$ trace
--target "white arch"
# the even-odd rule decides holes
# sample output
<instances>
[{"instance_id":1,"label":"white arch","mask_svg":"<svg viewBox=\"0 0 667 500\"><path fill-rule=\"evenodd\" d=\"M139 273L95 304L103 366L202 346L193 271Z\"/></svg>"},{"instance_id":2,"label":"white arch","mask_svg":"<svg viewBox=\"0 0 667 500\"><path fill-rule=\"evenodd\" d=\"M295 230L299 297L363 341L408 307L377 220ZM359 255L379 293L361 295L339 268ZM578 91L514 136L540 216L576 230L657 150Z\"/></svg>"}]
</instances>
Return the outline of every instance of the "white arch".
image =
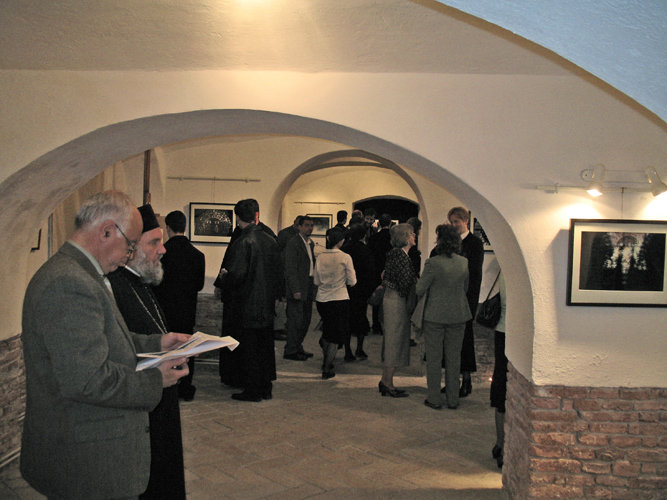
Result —
<instances>
[{"instance_id":1,"label":"white arch","mask_svg":"<svg viewBox=\"0 0 667 500\"><path fill-rule=\"evenodd\" d=\"M391 162L404 165L428 178L471 206L484 210L490 223L488 232L491 239L502 242L503 249L497 256L502 263L504 255L522 255L517 239L502 214L478 193L442 167L421 156L382 139L360 131L329 122L282 113L247 110L207 110L149 117L110 125L78 138L42 156L22 169L0 186L0 198L8 197L13 202L0 215L0 247L12 248L12 240L18 234L32 234L60 202L86 181L110 165L136 153L163 144L209 136L247 134L282 134L324 139L354 147ZM516 302L522 327L517 327L517 336L523 345L532 346L533 327L532 290L525 262L521 259L507 258L507 269L513 286L509 286L508 301ZM24 287L16 286L15 277L16 267L21 265L20 252L9 252L7 264L0 271L0 283L10 296L0 304L0 316L15 320L4 322L3 327L18 332L20 308ZM294 170L276 189L271 202L271 212L277 215L283 195L295 179L307 169L307 165ZM530 376L533 351L524 353L524 359L517 360L518 368ZM399 174L409 182L423 204L417 185L396 165Z\"/></svg>"}]
</instances>

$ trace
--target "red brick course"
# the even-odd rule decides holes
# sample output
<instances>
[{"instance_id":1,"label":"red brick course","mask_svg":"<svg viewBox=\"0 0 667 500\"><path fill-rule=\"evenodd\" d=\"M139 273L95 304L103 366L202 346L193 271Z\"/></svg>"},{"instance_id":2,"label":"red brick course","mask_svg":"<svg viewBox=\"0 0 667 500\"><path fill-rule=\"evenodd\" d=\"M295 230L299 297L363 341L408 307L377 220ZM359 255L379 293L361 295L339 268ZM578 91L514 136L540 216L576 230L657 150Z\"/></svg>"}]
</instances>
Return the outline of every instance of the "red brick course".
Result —
<instances>
[{"instance_id":1,"label":"red brick course","mask_svg":"<svg viewBox=\"0 0 667 500\"><path fill-rule=\"evenodd\" d=\"M20 335L0 341L0 465L15 455L20 447L23 417L25 409L25 376Z\"/></svg>"},{"instance_id":2,"label":"red brick course","mask_svg":"<svg viewBox=\"0 0 667 500\"><path fill-rule=\"evenodd\" d=\"M514 500L525 500L551 498L573 499L652 500L667 500L667 388L604 388L536 386L529 382L510 365L507 402L505 457L503 472L504 485Z\"/></svg>"}]
</instances>

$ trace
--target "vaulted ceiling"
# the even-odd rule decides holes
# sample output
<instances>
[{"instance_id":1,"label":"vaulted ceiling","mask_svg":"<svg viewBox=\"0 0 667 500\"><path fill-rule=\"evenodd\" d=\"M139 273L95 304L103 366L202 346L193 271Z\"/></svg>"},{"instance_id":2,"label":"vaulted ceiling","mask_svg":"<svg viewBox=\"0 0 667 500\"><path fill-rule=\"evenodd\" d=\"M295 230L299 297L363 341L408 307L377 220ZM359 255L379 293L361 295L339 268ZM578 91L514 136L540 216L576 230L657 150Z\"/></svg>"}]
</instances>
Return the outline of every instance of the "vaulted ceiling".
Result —
<instances>
[{"instance_id":1,"label":"vaulted ceiling","mask_svg":"<svg viewBox=\"0 0 667 500\"><path fill-rule=\"evenodd\" d=\"M568 64L544 49L510 34L497 27L432 0L162 0L49 1L3 0L0 5L0 69L49 70L135 70L164 71L188 69L197 70L258 70L312 72L398 72L464 74L566 74Z\"/></svg>"}]
</instances>

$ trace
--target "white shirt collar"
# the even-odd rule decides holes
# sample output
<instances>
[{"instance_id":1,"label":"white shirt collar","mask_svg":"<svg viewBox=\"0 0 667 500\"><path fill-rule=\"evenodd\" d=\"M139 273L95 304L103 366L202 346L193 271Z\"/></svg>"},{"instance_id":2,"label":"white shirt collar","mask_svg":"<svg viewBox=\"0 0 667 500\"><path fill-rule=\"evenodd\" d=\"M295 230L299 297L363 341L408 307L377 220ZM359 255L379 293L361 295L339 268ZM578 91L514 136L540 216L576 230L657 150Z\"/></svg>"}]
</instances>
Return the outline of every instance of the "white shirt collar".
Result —
<instances>
[{"instance_id":1,"label":"white shirt collar","mask_svg":"<svg viewBox=\"0 0 667 500\"><path fill-rule=\"evenodd\" d=\"M76 248L88 258L94 266L98 273L102 276L104 276L104 273L99 263L87 250L77 243L71 240L68 240L70 244Z\"/></svg>"}]
</instances>

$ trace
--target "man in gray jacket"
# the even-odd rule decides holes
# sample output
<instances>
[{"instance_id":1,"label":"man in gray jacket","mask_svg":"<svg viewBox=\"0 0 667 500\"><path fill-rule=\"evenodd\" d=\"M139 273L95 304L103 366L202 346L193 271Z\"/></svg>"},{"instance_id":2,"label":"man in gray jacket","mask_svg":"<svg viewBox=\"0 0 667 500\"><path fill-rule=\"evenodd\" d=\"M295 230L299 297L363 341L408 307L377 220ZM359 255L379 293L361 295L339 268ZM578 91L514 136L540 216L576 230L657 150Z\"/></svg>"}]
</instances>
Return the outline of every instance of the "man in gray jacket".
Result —
<instances>
[{"instance_id":1,"label":"man in gray jacket","mask_svg":"<svg viewBox=\"0 0 667 500\"><path fill-rule=\"evenodd\" d=\"M185 357L168 361L156 368L136 372L137 353L172 349L189 339L188 335L171 333L167 335L139 335L129 331L114 301L106 275L125 263L132 254L142 231L142 217L127 196L116 192L103 192L84 202L75 219L75 234L62 248L37 271L26 291L23 312L23 341L26 376L26 409L21 452L21 473L32 487L50 499L106 499L135 498L146 489L149 476L150 454L148 414L160 401L163 387L171 386L188 373Z\"/></svg>"}]
</instances>

